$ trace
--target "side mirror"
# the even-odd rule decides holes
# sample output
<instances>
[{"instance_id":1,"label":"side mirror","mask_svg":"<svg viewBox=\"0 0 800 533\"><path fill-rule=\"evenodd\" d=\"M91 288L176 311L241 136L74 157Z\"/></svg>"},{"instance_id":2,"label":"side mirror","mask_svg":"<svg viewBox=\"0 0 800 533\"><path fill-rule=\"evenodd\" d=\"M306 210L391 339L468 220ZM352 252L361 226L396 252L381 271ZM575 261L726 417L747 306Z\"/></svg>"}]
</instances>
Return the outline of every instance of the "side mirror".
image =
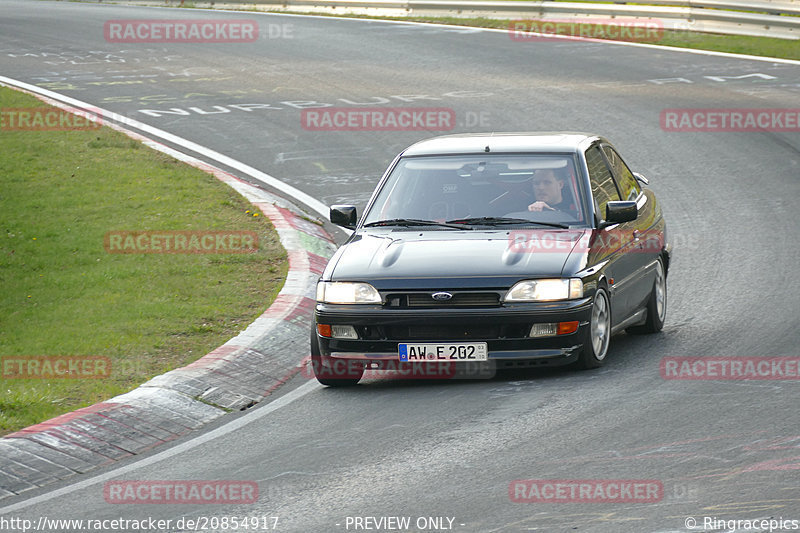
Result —
<instances>
[{"instance_id":1,"label":"side mirror","mask_svg":"<svg viewBox=\"0 0 800 533\"><path fill-rule=\"evenodd\" d=\"M633 172L633 175L638 182L643 185L649 185L649 181L645 176L640 173L636 172Z\"/></svg>"},{"instance_id":2,"label":"side mirror","mask_svg":"<svg viewBox=\"0 0 800 533\"><path fill-rule=\"evenodd\" d=\"M351 205L334 205L330 207L330 221L335 224L349 229L354 229L357 222L357 214L356 207Z\"/></svg>"},{"instance_id":3,"label":"side mirror","mask_svg":"<svg viewBox=\"0 0 800 533\"><path fill-rule=\"evenodd\" d=\"M613 224L622 223L635 220L638 216L638 211L636 201L611 201L606 204L606 211L605 220L600 225L600 229L602 229Z\"/></svg>"}]
</instances>

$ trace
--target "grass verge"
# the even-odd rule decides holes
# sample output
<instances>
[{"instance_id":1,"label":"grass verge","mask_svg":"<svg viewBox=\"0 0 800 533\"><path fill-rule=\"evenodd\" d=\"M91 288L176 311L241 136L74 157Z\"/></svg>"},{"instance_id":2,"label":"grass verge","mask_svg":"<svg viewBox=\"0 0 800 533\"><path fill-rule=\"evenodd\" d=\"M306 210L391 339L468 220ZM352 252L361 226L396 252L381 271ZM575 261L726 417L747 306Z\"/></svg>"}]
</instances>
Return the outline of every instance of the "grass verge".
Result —
<instances>
[{"instance_id":1,"label":"grass verge","mask_svg":"<svg viewBox=\"0 0 800 533\"><path fill-rule=\"evenodd\" d=\"M267 308L282 286L287 269L286 255L270 222L237 193L212 176L146 147L111 128L63 131L11 131L7 120L0 128L0 355L3 365L0 377L0 435L131 390L151 377L192 362L233 337ZM251 231L256 233L259 247L255 253L231 254L108 253L103 241L108 231ZM17 365L41 356L102 356L111 361L110 374L98 379L51 379L53 374L40 373L37 379L11 378ZM43 108L45 104L28 95L0 87L0 109Z\"/></svg>"},{"instance_id":2,"label":"grass verge","mask_svg":"<svg viewBox=\"0 0 800 533\"><path fill-rule=\"evenodd\" d=\"M685 31L664 30L658 33L658 38L645 41L647 44L750 55L800 60L800 47L797 40L791 40L775 38L726 35ZM394 18L394 20L406 20L410 21L503 29L508 31L512 21L483 18L433 17L411 17L407 18ZM587 32L595 38L603 38L603 26L587 25L595 29ZM575 24L563 24L566 35L576 31Z\"/></svg>"}]
</instances>

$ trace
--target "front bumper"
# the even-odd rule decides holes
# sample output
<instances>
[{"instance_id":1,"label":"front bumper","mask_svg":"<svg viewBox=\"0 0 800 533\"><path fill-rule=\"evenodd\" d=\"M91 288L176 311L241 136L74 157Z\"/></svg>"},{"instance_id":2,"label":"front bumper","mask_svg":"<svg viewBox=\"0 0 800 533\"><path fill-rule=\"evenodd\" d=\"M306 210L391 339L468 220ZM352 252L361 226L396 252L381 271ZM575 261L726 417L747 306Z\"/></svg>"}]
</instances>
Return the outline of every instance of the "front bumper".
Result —
<instances>
[{"instance_id":1,"label":"front bumper","mask_svg":"<svg viewBox=\"0 0 800 533\"><path fill-rule=\"evenodd\" d=\"M354 326L360 339L338 339L319 336L321 356L329 362L341 359L363 362L366 368L390 368L397 364L399 343L433 342L442 343L467 342L487 342L488 358L499 368L565 365L576 361L587 341L592 299L585 298L573 301L503 305L499 307L459 309L391 309L381 306L353 306L316 303L315 318L317 324ZM578 330L570 334L540 338L532 338L528 336L533 323L579 322Z\"/></svg>"}]
</instances>

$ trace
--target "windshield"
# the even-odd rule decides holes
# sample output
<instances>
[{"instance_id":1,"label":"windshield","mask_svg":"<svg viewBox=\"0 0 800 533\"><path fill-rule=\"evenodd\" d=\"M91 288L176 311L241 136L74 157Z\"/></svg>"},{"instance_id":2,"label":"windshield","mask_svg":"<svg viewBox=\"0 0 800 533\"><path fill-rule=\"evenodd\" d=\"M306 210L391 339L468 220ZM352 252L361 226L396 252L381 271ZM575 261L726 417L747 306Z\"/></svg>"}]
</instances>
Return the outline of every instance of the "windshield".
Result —
<instances>
[{"instance_id":1,"label":"windshield","mask_svg":"<svg viewBox=\"0 0 800 533\"><path fill-rule=\"evenodd\" d=\"M409 157L400 160L376 196L364 218L364 225L374 225L382 221L409 219L434 221L438 223L453 222L464 225L496 225L506 223L523 224L527 221L567 227L586 225L573 155L569 154L514 155L504 154L481 154L477 155Z\"/></svg>"}]
</instances>

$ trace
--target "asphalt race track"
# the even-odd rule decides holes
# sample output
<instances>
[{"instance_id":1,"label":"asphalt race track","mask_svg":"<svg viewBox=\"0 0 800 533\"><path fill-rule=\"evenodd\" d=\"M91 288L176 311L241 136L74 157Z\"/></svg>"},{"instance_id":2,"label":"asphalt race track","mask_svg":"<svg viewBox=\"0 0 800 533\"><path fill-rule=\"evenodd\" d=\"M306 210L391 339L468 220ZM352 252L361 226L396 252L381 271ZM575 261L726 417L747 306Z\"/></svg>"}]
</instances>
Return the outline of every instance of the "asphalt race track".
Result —
<instances>
[{"instance_id":1,"label":"asphalt race track","mask_svg":"<svg viewBox=\"0 0 800 533\"><path fill-rule=\"evenodd\" d=\"M674 380L661 377L660 360L678 356L765 357L800 356L800 285L791 281L799 263L797 202L800 198L800 135L795 131L690 132L662 130L659 114L667 108L800 109L800 64L595 42L512 40L507 32L322 18L81 4L0 0L0 74L93 104L188 139L272 175L325 203L354 203L362 208L380 175L397 152L417 140L447 132L572 130L598 132L613 141L632 168L646 175L664 207L675 250L669 276L669 303L666 327L658 336L614 336L607 366L595 371L526 371L482 381L367 380L354 389L327 389L301 375L285 385L276 400L227 418L164 449L89 476L3 501L0 517L94 519L170 519L169 531L192 530L180 518L278 517L276 532L383 531L519 531L650 532L689 531L693 518L701 531L765 531L769 528L713 527L704 518L794 520L800 530L800 382L795 379L725 380ZM111 43L104 38L103 25L111 19L253 19L260 25L259 39L245 43ZM104 500L103 487L110 480L245 480L258 483L259 497L254 504L110 504ZM310 131L301 121L303 111L324 103L336 107L437 107L454 111L455 126L437 131ZM528 503L511 501L508 487L516 480L651 480L664 487L659 501L620 503ZM218 522L207 522L208 531L250 530ZM388 517L409 517L410 527L402 528ZM258 530L272 530L272 519L258 523Z\"/></svg>"}]
</instances>

